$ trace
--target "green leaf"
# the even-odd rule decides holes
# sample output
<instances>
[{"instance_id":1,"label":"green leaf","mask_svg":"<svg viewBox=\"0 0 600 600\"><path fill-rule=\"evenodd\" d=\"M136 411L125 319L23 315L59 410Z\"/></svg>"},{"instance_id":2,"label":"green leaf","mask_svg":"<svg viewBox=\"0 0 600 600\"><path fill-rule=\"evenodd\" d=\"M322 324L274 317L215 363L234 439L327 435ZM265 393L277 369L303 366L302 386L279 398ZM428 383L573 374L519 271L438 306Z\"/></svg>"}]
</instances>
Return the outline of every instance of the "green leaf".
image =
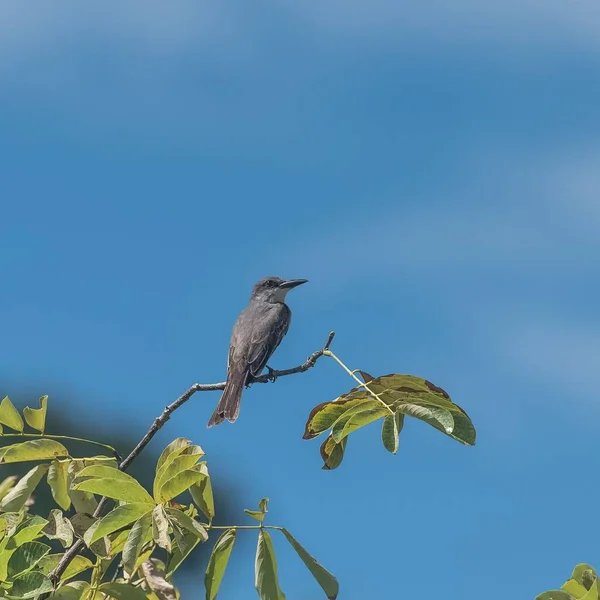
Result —
<instances>
[{"instance_id":1,"label":"green leaf","mask_svg":"<svg viewBox=\"0 0 600 600\"><path fill-rule=\"evenodd\" d=\"M76 513L70 520L76 536L83 540L85 533L99 520L85 513ZM110 556L111 548L110 542L107 537L102 539L94 543L89 546L90 550L97 556L102 557Z\"/></svg>"},{"instance_id":2,"label":"green leaf","mask_svg":"<svg viewBox=\"0 0 600 600\"><path fill-rule=\"evenodd\" d=\"M196 546L200 543L200 539L195 535L191 533L184 534L184 540L183 549L178 545L174 548L172 553L170 556L168 561L166 577L169 579L179 567Z\"/></svg>"},{"instance_id":3,"label":"green leaf","mask_svg":"<svg viewBox=\"0 0 600 600\"><path fill-rule=\"evenodd\" d=\"M165 481L161 484L158 501L163 503L169 501L185 491L189 490L191 486L200 482L205 476L198 467L184 470L180 472L173 477Z\"/></svg>"},{"instance_id":4,"label":"green leaf","mask_svg":"<svg viewBox=\"0 0 600 600\"><path fill-rule=\"evenodd\" d=\"M164 548L167 552L171 552L171 542L168 531L169 527L169 522L164 507L161 505L157 505L152 514L152 526L153 538L155 542L159 547Z\"/></svg>"},{"instance_id":5,"label":"green leaf","mask_svg":"<svg viewBox=\"0 0 600 600\"><path fill-rule=\"evenodd\" d=\"M23 413L25 420L30 427L42 433L44 433L46 417L48 397L47 395L40 397L40 409L33 409L29 407L24 407Z\"/></svg>"},{"instance_id":6,"label":"green leaf","mask_svg":"<svg viewBox=\"0 0 600 600\"><path fill-rule=\"evenodd\" d=\"M24 513L4 513L1 518L7 525L9 535L0 541L0 580L6 580L8 576L8 562L16 549L27 542L31 541L40 536L40 531L48 521L37 516L28 516Z\"/></svg>"},{"instance_id":7,"label":"green leaf","mask_svg":"<svg viewBox=\"0 0 600 600\"><path fill-rule=\"evenodd\" d=\"M35 598L42 594L53 591L53 587L49 579L40 572L35 571L23 574L16 578L10 591L11 597L20 600L26 600L30 598Z\"/></svg>"},{"instance_id":8,"label":"green leaf","mask_svg":"<svg viewBox=\"0 0 600 600\"><path fill-rule=\"evenodd\" d=\"M217 596L231 553L236 537L236 529L228 529L219 537L214 547L210 557L204 580L206 592L206 600L214 600Z\"/></svg>"},{"instance_id":9,"label":"green leaf","mask_svg":"<svg viewBox=\"0 0 600 600\"><path fill-rule=\"evenodd\" d=\"M108 558L114 558L118 554L120 554L123 550L127 540L130 532L130 528L126 528L121 531L117 533L111 538L105 537L104 540L110 540L110 550Z\"/></svg>"},{"instance_id":10,"label":"green leaf","mask_svg":"<svg viewBox=\"0 0 600 600\"><path fill-rule=\"evenodd\" d=\"M199 469L205 477L190 487L190 491L193 501L210 522L212 520L215 514L213 492L209 472L205 463L200 463Z\"/></svg>"},{"instance_id":11,"label":"green leaf","mask_svg":"<svg viewBox=\"0 0 600 600\"><path fill-rule=\"evenodd\" d=\"M33 569L44 556L50 552L50 546L36 541L30 541L18 547L11 556L8 562L7 573L9 578L13 579L18 575Z\"/></svg>"},{"instance_id":12,"label":"green leaf","mask_svg":"<svg viewBox=\"0 0 600 600\"><path fill-rule=\"evenodd\" d=\"M335 577L311 556L286 529L281 529L282 532L323 590L327 596L328 600L335 600L339 592L339 585Z\"/></svg>"},{"instance_id":13,"label":"green leaf","mask_svg":"<svg viewBox=\"0 0 600 600\"><path fill-rule=\"evenodd\" d=\"M332 429L332 436L335 442L339 443L343 439L356 430L376 420L378 420L390 414L388 408L375 400L371 400L367 403L349 409L337 419Z\"/></svg>"},{"instance_id":14,"label":"green leaf","mask_svg":"<svg viewBox=\"0 0 600 600\"><path fill-rule=\"evenodd\" d=\"M93 567L93 563L85 556L77 555L71 561L64 572L61 576L61 581L65 581L86 570ZM38 563L37 567L43 574L47 575L58 565L64 554L50 554L43 557Z\"/></svg>"},{"instance_id":15,"label":"green leaf","mask_svg":"<svg viewBox=\"0 0 600 600\"><path fill-rule=\"evenodd\" d=\"M262 523L265 515L268 510L267 510L269 499L267 498L262 498L259 502L259 511L244 509L244 512L251 517Z\"/></svg>"},{"instance_id":16,"label":"green leaf","mask_svg":"<svg viewBox=\"0 0 600 600\"><path fill-rule=\"evenodd\" d=\"M572 596L566 592L559 590L551 590L553 591L548 591L536 596L535 600L573 600Z\"/></svg>"},{"instance_id":17,"label":"green leaf","mask_svg":"<svg viewBox=\"0 0 600 600\"><path fill-rule=\"evenodd\" d=\"M197 445L188 445L173 452L166 457L161 466L157 468L156 474L154 482L153 493L156 500L159 501L160 494L163 484L183 471L192 468L200 459L204 454L203 450Z\"/></svg>"},{"instance_id":18,"label":"green leaf","mask_svg":"<svg viewBox=\"0 0 600 600\"><path fill-rule=\"evenodd\" d=\"M140 558L145 548L153 541L152 516L152 512L145 514L136 521L129 534L123 550L122 557L123 565L125 570L128 575L132 576L139 567L140 563Z\"/></svg>"},{"instance_id":19,"label":"green leaf","mask_svg":"<svg viewBox=\"0 0 600 600\"><path fill-rule=\"evenodd\" d=\"M73 542L74 531L71 522L65 518L62 512L57 509L53 509L50 514L49 518L49 522L46 526L43 531L46 537L50 539L58 539L64 548L69 547Z\"/></svg>"},{"instance_id":20,"label":"green leaf","mask_svg":"<svg viewBox=\"0 0 600 600\"><path fill-rule=\"evenodd\" d=\"M68 457L68 450L64 445L55 440L44 438L17 443L0 449L0 462L5 464L29 461L46 460L51 460L60 457Z\"/></svg>"},{"instance_id":21,"label":"green leaf","mask_svg":"<svg viewBox=\"0 0 600 600\"><path fill-rule=\"evenodd\" d=\"M182 451L192 445L192 441L186 438L181 437L177 438L167 445L161 454L157 462L156 470L158 471L172 454L176 456Z\"/></svg>"},{"instance_id":22,"label":"green leaf","mask_svg":"<svg viewBox=\"0 0 600 600\"><path fill-rule=\"evenodd\" d=\"M598 587L598 581L597 579L593 581L593 582L590 589L589 590L581 599L582 600L598 600L600 597Z\"/></svg>"},{"instance_id":23,"label":"green leaf","mask_svg":"<svg viewBox=\"0 0 600 600\"><path fill-rule=\"evenodd\" d=\"M397 413L394 415L390 415L384 418L382 429L382 441L385 449L394 454L397 453L399 446L399 434L402 429L404 422L404 413Z\"/></svg>"},{"instance_id":24,"label":"green leaf","mask_svg":"<svg viewBox=\"0 0 600 600\"><path fill-rule=\"evenodd\" d=\"M336 443L332 436L330 434L320 447L321 456L324 462L323 469L326 470L332 470L338 467L342 462L347 442L347 437L343 438L340 443Z\"/></svg>"},{"instance_id":25,"label":"green leaf","mask_svg":"<svg viewBox=\"0 0 600 600\"><path fill-rule=\"evenodd\" d=\"M8 545L14 544L15 548L29 541L31 541L40 536L43 529L48 523L48 521L39 516L35 515L25 519L18 525Z\"/></svg>"},{"instance_id":26,"label":"green leaf","mask_svg":"<svg viewBox=\"0 0 600 600\"><path fill-rule=\"evenodd\" d=\"M573 579L570 579L560 588L567 592L573 597L579 599L583 597L587 594L588 590L580 583Z\"/></svg>"},{"instance_id":27,"label":"green leaf","mask_svg":"<svg viewBox=\"0 0 600 600\"><path fill-rule=\"evenodd\" d=\"M75 581L77 582L72 582L60 587L51 597L52 600L84 600L82 599L88 600L87 593L90 587L89 583L82 581Z\"/></svg>"},{"instance_id":28,"label":"green leaf","mask_svg":"<svg viewBox=\"0 0 600 600\"><path fill-rule=\"evenodd\" d=\"M313 408L308 418L305 428L303 439L311 439L330 429L342 415L351 409L359 407L374 402L371 396L365 391L354 390L350 393L340 397L333 401L320 404Z\"/></svg>"},{"instance_id":29,"label":"green leaf","mask_svg":"<svg viewBox=\"0 0 600 600\"><path fill-rule=\"evenodd\" d=\"M67 481L69 490L68 493L76 512L84 514L93 514L98 504L94 496L90 492L77 491L72 489L73 483L78 473L86 467L86 463L81 460L71 460L68 465L68 474Z\"/></svg>"},{"instance_id":30,"label":"green leaf","mask_svg":"<svg viewBox=\"0 0 600 600\"><path fill-rule=\"evenodd\" d=\"M21 433L23 432L24 427L24 423L22 418L18 411L10 400L7 395L0 403L0 423L7 426L12 429Z\"/></svg>"},{"instance_id":31,"label":"green leaf","mask_svg":"<svg viewBox=\"0 0 600 600\"><path fill-rule=\"evenodd\" d=\"M140 588L127 583L119 583L116 582L112 583L106 583L99 586L98 591L116 600L147 600L147 597L144 591Z\"/></svg>"},{"instance_id":32,"label":"green leaf","mask_svg":"<svg viewBox=\"0 0 600 600\"><path fill-rule=\"evenodd\" d=\"M141 503L154 504L154 500L146 490L132 477L114 467L102 465L92 465L81 470L75 478L71 489L78 491L85 491L130 503Z\"/></svg>"},{"instance_id":33,"label":"green leaf","mask_svg":"<svg viewBox=\"0 0 600 600\"><path fill-rule=\"evenodd\" d=\"M0 500L13 488L18 478L14 475L6 478L0 483Z\"/></svg>"},{"instance_id":34,"label":"green leaf","mask_svg":"<svg viewBox=\"0 0 600 600\"><path fill-rule=\"evenodd\" d=\"M208 538L208 534L205 528L198 522L180 510L172 508L166 507L165 511L170 521L175 523L180 527L193 534L200 539L200 541L205 542Z\"/></svg>"},{"instance_id":35,"label":"green leaf","mask_svg":"<svg viewBox=\"0 0 600 600\"><path fill-rule=\"evenodd\" d=\"M259 533L255 563L255 586L261 600L285 600L285 596L279 587L277 570L277 563L272 541L269 533L262 528Z\"/></svg>"},{"instance_id":36,"label":"green leaf","mask_svg":"<svg viewBox=\"0 0 600 600\"><path fill-rule=\"evenodd\" d=\"M127 526L136 521L145 515L151 514L155 504L135 502L118 506L111 511L105 516L94 523L85 533L83 538L88 546L108 535Z\"/></svg>"},{"instance_id":37,"label":"green leaf","mask_svg":"<svg viewBox=\"0 0 600 600\"><path fill-rule=\"evenodd\" d=\"M452 402L446 391L425 379L410 375L392 374L368 380L368 387L396 412L400 412L424 421L456 440L467 445L474 445L476 437L475 429L469 417L461 407Z\"/></svg>"},{"instance_id":38,"label":"green leaf","mask_svg":"<svg viewBox=\"0 0 600 600\"><path fill-rule=\"evenodd\" d=\"M45 464L40 464L35 467L25 474L11 490L0 502L0 510L7 512L18 511L23 507L31 495L33 491L47 471L50 465Z\"/></svg>"},{"instance_id":39,"label":"green leaf","mask_svg":"<svg viewBox=\"0 0 600 600\"><path fill-rule=\"evenodd\" d=\"M71 505L71 499L69 495L68 476L69 460L55 460L50 465L47 478L54 500L63 510L68 510Z\"/></svg>"},{"instance_id":40,"label":"green leaf","mask_svg":"<svg viewBox=\"0 0 600 600\"><path fill-rule=\"evenodd\" d=\"M584 563L576 565L572 573L572 579L583 585L587 590L589 590L594 580L597 579L597 573L595 569L591 565Z\"/></svg>"}]
</instances>

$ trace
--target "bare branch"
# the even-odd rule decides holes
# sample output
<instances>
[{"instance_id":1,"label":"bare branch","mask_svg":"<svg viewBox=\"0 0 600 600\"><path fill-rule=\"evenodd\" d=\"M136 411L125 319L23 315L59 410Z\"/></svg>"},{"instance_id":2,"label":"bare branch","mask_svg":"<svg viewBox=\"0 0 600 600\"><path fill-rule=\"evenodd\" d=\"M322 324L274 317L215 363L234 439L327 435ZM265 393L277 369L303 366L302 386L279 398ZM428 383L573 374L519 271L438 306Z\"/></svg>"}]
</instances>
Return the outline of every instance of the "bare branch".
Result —
<instances>
[{"instance_id":1,"label":"bare branch","mask_svg":"<svg viewBox=\"0 0 600 600\"><path fill-rule=\"evenodd\" d=\"M172 403L165 407L161 415L155 419L148 431L132 451L119 465L120 470L126 470L156 434L165 424L169 420L172 413L188 401L196 392L223 390L226 382L208 384L194 384ZM294 368L277 371L272 369L268 374L254 378L250 385L257 383L267 383L281 377L304 372L315 366L316 362L328 350L335 336L335 332L331 331L324 347L310 355L305 362ZM50 572L49 577L55 586L69 564L84 546L83 540L77 540L65 553L55 568ZM102 498L93 516L99 518L107 501L106 498ZM49 598L46 594L43 598Z\"/></svg>"}]
</instances>

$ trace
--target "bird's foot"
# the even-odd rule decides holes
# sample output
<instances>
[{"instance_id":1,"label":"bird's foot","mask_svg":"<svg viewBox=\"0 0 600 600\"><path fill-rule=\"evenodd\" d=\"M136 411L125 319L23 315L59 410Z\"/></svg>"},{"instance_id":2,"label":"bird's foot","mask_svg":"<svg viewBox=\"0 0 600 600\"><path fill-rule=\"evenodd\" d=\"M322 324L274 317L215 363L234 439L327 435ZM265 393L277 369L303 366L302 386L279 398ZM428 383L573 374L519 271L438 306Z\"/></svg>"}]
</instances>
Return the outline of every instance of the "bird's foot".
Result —
<instances>
[{"instance_id":1,"label":"bird's foot","mask_svg":"<svg viewBox=\"0 0 600 600\"><path fill-rule=\"evenodd\" d=\"M269 366L267 364L266 368L268 372L267 375L268 380L272 382L275 382L277 378L276 371Z\"/></svg>"}]
</instances>

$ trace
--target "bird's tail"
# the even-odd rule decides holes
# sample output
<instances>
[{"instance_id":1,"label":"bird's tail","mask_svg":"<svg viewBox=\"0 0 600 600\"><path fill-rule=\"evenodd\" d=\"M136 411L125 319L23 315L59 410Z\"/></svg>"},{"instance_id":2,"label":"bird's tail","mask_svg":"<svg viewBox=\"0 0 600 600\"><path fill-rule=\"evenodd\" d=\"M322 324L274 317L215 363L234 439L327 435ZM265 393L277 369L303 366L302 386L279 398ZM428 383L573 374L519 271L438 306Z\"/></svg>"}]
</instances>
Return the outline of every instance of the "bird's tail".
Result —
<instances>
[{"instance_id":1,"label":"bird's tail","mask_svg":"<svg viewBox=\"0 0 600 600\"><path fill-rule=\"evenodd\" d=\"M246 378L246 374L237 374L231 373L228 379L222 395L217 406L208 423L208 427L220 424L224 419L228 419L232 424L237 419L239 412L241 400Z\"/></svg>"}]
</instances>

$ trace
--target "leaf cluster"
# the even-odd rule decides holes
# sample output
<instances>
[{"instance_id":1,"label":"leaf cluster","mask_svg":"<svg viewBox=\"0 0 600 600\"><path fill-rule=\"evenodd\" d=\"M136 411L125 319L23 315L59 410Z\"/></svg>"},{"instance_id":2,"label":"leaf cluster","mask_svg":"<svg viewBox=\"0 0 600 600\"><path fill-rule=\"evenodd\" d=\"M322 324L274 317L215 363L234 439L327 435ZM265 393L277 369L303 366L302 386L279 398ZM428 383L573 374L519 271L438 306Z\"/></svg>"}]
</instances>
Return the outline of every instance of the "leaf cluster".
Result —
<instances>
[{"instance_id":1,"label":"leaf cluster","mask_svg":"<svg viewBox=\"0 0 600 600\"><path fill-rule=\"evenodd\" d=\"M600 600L600 591L598 583L598 576L596 570L588 564L583 563L577 565L574 569L570 578L563 584L559 590L553 590L545 592L537 596L535 600Z\"/></svg>"},{"instance_id":2,"label":"leaf cluster","mask_svg":"<svg viewBox=\"0 0 600 600\"><path fill-rule=\"evenodd\" d=\"M211 479L202 448L183 438L177 438L167 446L158 459L151 492L120 468L115 458L110 456L73 457L63 442L70 438L44 434L48 398L43 397L40 409L25 408L22 417L7 397L0 404L0 424L14 430L17 434L1 432L0 436L21 437L25 440L0 448L0 463L11 464L37 462L19 481L13 475L0 483L0 597L13 600L50 597L65 600L96 600L107 598L118 600L177 600L179 593L172 583L173 574L199 544L207 542L213 529L224 529L214 546L205 575L206 599L214 600L217 596L239 529L254 529L259 533L255 563L255 585L261 600L280 600L285 598L278 584L277 562L271 537L263 523L268 507L268 499L262 499L257 510L246 511L259 525L216 527L212 523L215 512ZM337 598L338 582L284 528L271 526L287 539L329 598ZM35 514L34 492L45 477L57 507L44 516ZM80 540L84 549L70 562L54 586L52 575L67 550ZM99 498L109 499L110 510L102 515ZM26 424L37 433L25 433Z\"/></svg>"},{"instance_id":3,"label":"leaf cluster","mask_svg":"<svg viewBox=\"0 0 600 600\"><path fill-rule=\"evenodd\" d=\"M312 439L329 430L329 435L322 444L320 450L325 469L335 469L342 463L349 435L372 422L382 421L381 437L384 448L394 454L398 451L400 434L404 425L405 416L413 417L426 423L460 443L471 446L475 444L476 432L471 420L465 411L451 400L446 391L425 379L410 375L392 374L376 377L359 370L364 382L332 401L319 404L311 411L305 426L304 439Z\"/></svg>"}]
</instances>

